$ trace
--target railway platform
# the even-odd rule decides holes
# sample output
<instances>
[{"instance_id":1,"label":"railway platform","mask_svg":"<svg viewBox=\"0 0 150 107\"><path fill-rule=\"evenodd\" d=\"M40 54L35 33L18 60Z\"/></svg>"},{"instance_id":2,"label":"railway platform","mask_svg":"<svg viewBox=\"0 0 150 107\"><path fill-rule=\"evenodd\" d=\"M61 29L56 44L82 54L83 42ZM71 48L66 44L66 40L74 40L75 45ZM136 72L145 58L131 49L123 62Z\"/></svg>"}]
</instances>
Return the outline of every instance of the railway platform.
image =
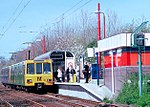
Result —
<instances>
[{"instance_id":1,"label":"railway platform","mask_svg":"<svg viewBox=\"0 0 150 107\"><path fill-rule=\"evenodd\" d=\"M59 82L55 82L55 85L59 86L58 87L58 94L66 95L80 98L87 99L95 101L100 101L104 99L104 98L108 98L110 99L112 98L112 94L110 90L103 84L103 80L100 80L100 85L98 86L94 80L88 83L85 83L85 80L80 80L80 83L75 83Z\"/></svg>"}]
</instances>

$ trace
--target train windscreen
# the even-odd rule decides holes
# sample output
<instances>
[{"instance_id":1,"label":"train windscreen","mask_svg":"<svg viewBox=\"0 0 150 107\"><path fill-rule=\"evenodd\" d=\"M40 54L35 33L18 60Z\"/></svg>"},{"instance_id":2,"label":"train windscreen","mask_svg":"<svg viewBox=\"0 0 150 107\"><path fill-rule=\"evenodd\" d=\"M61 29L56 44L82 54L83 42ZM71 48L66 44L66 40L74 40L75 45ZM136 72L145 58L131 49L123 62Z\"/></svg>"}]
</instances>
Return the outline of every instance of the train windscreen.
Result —
<instances>
[{"instance_id":1,"label":"train windscreen","mask_svg":"<svg viewBox=\"0 0 150 107\"><path fill-rule=\"evenodd\" d=\"M44 63L43 67L44 65L44 74L49 74L51 72L50 68L50 64L48 63Z\"/></svg>"},{"instance_id":2,"label":"train windscreen","mask_svg":"<svg viewBox=\"0 0 150 107\"><path fill-rule=\"evenodd\" d=\"M27 74L34 74L34 63L28 63L27 66Z\"/></svg>"},{"instance_id":3,"label":"train windscreen","mask_svg":"<svg viewBox=\"0 0 150 107\"><path fill-rule=\"evenodd\" d=\"M36 66L36 74L42 74L42 63L37 63Z\"/></svg>"}]
</instances>

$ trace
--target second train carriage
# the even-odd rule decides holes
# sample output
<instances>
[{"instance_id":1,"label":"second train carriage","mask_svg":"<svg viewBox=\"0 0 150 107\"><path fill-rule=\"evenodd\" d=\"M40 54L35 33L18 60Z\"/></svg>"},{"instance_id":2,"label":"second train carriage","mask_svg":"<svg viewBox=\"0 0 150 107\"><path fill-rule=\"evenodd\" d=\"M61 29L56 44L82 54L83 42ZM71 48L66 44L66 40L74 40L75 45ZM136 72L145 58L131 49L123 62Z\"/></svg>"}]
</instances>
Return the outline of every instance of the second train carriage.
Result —
<instances>
[{"instance_id":1,"label":"second train carriage","mask_svg":"<svg viewBox=\"0 0 150 107\"><path fill-rule=\"evenodd\" d=\"M27 60L10 66L6 67L1 70L1 83L6 86L10 86L14 88L24 89L29 90L35 90L40 91L44 89L48 88L48 87L53 85L53 73L52 64L52 60L48 59L50 60Z\"/></svg>"}]
</instances>

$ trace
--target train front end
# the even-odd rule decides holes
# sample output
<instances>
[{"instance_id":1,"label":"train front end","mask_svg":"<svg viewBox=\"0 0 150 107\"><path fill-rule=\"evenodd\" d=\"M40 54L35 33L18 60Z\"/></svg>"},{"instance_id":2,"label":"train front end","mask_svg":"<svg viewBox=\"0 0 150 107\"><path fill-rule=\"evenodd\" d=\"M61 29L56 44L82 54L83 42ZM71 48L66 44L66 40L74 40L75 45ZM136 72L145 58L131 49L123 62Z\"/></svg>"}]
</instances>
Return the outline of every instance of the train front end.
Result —
<instances>
[{"instance_id":1,"label":"train front end","mask_svg":"<svg viewBox=\"0 0 150 107\"><path fill-rule=\"evenodd\" d=\"M30 89L38 91L42 91L46 89L51 86L53 86L53 73L52 64L52 60L33 60L35 61L31 60L32 61L28 60L25 65L26 66L25 69L26 67L25 72L25 86L29 88L27 89Z\"/></svg>"}]
</instances>

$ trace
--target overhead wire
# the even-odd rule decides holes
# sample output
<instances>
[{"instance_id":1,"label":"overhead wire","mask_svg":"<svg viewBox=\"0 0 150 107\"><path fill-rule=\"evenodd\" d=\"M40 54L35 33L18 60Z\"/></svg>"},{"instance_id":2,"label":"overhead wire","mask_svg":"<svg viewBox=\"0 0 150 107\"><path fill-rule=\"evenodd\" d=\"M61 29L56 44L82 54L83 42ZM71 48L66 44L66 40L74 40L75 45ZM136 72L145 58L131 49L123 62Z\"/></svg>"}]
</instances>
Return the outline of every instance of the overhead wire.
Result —
<instances>
[{"instance_id":1,"label":"overhead wire","mask_svg":"<svg viewBox=\"0 0 150 107\"><path fill-rule=\"evenodd\" d=\"M21 1L18 5L15 10L12 14L10 18L8 20L3 27L2 31L4 32L0 33L0 40L4 35L5 37L5 34L12 26L16 21L21 14L24 10L29 4L31 1L31 0L28 1L21 10L15 18L13 20L12 19L15 14L16 15L17 12L19 8L23 2L25 0L21 0ZM65 15L76 7L82 2L85 0L81 0L78 2L69 9L67 10L59 16L56 18L54 19L56 20L62 16L63 15ZM68 15L64 18L66 18L67 17L81 8L87 4L91 1L93 0L89 0L81 6L77 8ZM10 23L10 25L9 23L11 20L13 21ZM9 24L8 28L7 25Z\"/></svg>"},{"instance_id":2,"label":"overhead wire","mask_svg":"<svg viewBox=\"0 0 150 107\"><path fill-rule=\"evenodd\" d=\"M81 0L78 2L73 6L69 9L64 12L52 21L55 21L53 22L51 24L59 23L60 22L69 16L73 13L74 13L79 10L79 9L83 7L92 1L93 0L89 0L79 7L74 10L69 14L65 16L65 14L69 12L73 9L83 1L85 0ZM60 18L60 17L64 17L59 20L57 22L56 20ZM47 24L46 23L46 25L47 25Z\"/></svg>"},{"instance_id":3,"label":"overhead wire","mask_svg":"<svg viewBox=\"0 0 150 107\"><path fill-rule=\"evenodd\" d=\"M78 10L86 5L92 1L93 0L88 0L87 2L82 5L78 8L76 9L71 13L66 16L66 17L70 16L70 15Z\"/></svg>"},{"instance_id":4,"label":"overhead wire","mask_svg":"<svg viewBox=\"0 0 150 107\"><path fill-rule=\"evenodd\" d=\"M16 8L8 20L3 27L2 30L6 27L4 26L8 26L7 25L16 13L18 9L24 0L21 0L21 1ZM2 32L2 31L1 30L1 32Z\"/></svg>"},{"instance_id":5,"label":"overhead wire","mask_svg":"<svg viewBox=\"0 0 150 107\"><path fill-rule=\"evenodd\" d=\"M12 23L9 24L9 25L3 33L1 33L0 38L1 36L0 40L10 28L14 23L23 11L31 1L32 0L29 0L24 6L22 9L12 22ZM67 13L77 6L78 5L83 1L85 0L81 0L78 2L73 6L71 8L67 10L62 14L56 18L54 19L56 20L63 15ZM20 6L24 0L22 0L18 5L16 9L15 10L12 15L3 27L4 29L5 27L9 22L15 14ZM87 4L91 1L93 0L88 0L88 1L78 8L76 9L75 10L65 17L66 19L66 17L70 16L70 15L78 10ZM58 21L56 22L59 22L64 19L64 18L63 16L63 19L61 19Z\"/></svg>"},{"instance_id":6,"label":"overhead wire","mask_svg":"<svg viewBox=\"0 0 150 107\"><path fill-rule=\"evenodd\" d=\"M0 40L10 28L14 23L21 14L23 11L31 1L32 0L29 0L24 6L15 18L9 25L3 33L0 34L2 34Z\"/></svg>"},{"instance_id":7,"label":"overhead wire","mask_svg":"<svg viewBox=\"0 0 150 107\"><path fill-rule=\"evenodd\" d=\"M85 0L81 0L78 2L69 9L64 12L59 16L56 18L54 19L56 20L62 16L63 15L67 13L77 6L78 5L83 1Z\"/></svg>"}]
</instances>

